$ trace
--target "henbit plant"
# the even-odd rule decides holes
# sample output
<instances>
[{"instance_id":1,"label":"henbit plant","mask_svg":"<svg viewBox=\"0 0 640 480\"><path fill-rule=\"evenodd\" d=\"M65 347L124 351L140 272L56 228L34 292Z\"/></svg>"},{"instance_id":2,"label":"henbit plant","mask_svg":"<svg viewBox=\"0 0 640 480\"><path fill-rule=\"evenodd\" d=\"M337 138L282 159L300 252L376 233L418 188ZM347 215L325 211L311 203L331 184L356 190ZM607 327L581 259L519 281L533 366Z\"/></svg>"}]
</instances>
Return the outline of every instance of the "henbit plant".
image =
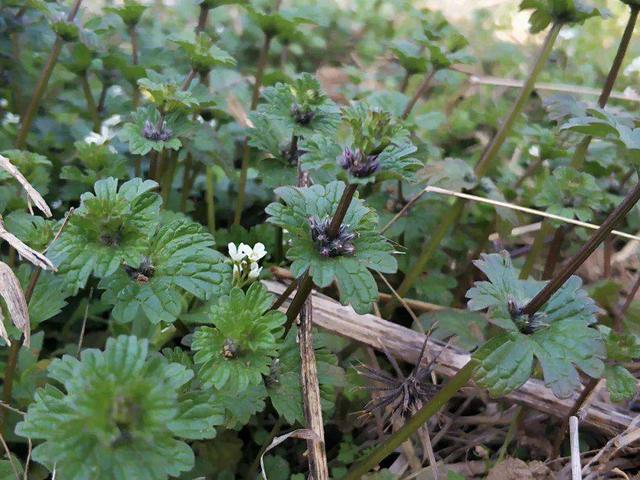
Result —
<instances>
[{"instance_id":1,"label":"henbit plant","mask_svg":"<svg viewBox=\"0 0 640 480\"><path fill-rule=\"evenodd\" d=\"M510 111L504 119L495 135L485 148L475 166L474 171L476 177L481 178L494 166L499 151L521 113L535 87L535 83L550 55L561 28L567 24L584 22L588 18L602 14L599 10L593 7L583 7L582 3L576 4L562 0L524 0L519 7L524 10L533 9L530 21L532 33L542 31L551 23L550 29L520 92ZM457 222L464 208L464 201L456 200L431 236L422 246L419 254L412 266L406 273L404 279L397 289L399 295L404 296L410 291L452 226ZM397 305L396 301L392 300L386 305L383 313L387 316L393 312Z\"/></svg>"},{"instance_id":2,"label":"henbit plant","mask_svg":"<svg viewBox=\"0 0 640 480\"><path fill-rule=\"evenodd\" d=\"M488 308L491 320L508 332L489 341L478 349L469 362L458 371L437 394L410 419L349 472L345 479L354 480L364 475L404 442L426 422L472 378L481 385L489 388L494 395L501 395L516 388L531 376L534 354L541 364L546 383L558 397L568 397L580 384L574 364L593 377L600 377L604 372L605 351L602 335L588 327L595 322L593 302L585 293L579 291L581 280L571 277L619 223L640 200L640 182L609 215L606 220L554 278L547 282L534 282L519 279L510 262L499 256L487 257L478 265L489 278L489 282L480 282L468 292L470 310ZM628 394L622 372L608 368L616 395Z\"/></svg>"},{"instance_id":3,"label":"henbit plant","mask_svg":"<svg viewBox=\"0 0 640 480\"><path fill-rule=\"evenodd\" d=\"M50 384L39 390L23 421L17 427L17 433L26 437L45 440L33 450L33 458L65 478L74 479L96 478L119 480L134 478L154 480L177 476L193 468L195 454L184 440L212 438L216 433L215 426L223 424L223 413L208 394L195 388L192 371L179 363L171 363L163 356L149 352L148 342L131 336L108 338L105 351L90 349L83 351L79 360L68 355L52 362L48 369L48 375L62 386L62 390Z\"/></svg>"},{"instance_id":4,"label":"henbit plant","mask_svg":"<svg viewBox=\"0 0 640 480\"><path fill-rule=\"evenodd\" d=\"M508 233L516 218L474 204L440 250L435 245L427 276L414 284L415 300L389 295L411 269L424 239L455 223L447 202L419 201L415 180L583 218L603 212L634 182L638 123L630 114L585 107L565 99L552 106L559 129L542 120L542 110L532 101L527 128L497 131L491 168L510 130L515 151L509 166L490 179L472 168L473 152L509 107L509 96L484 96L488 87L474 88L456 65L468 61L466 41L437 11L412 12L410 1L380 2L377 9L355 2L347 15L340 5L273 1L194 0L177 10L128 0L110 9L88 8L71 23L58 6L37 0L24 4L10 0L0 10L1 45L0 112L0 237L18 249L5 249L2 277L25 289L20 316L9 304L10 321L0 323L0 333L11 346L5 350L1 422L6 457L0 459L0 472L9 476L82 478L255 478L262 465L269 478L300 478L305 469L317 480L342 477L360 455L372 454L346 478L359 477L417 430L471 378L497 399L535 375L563 398L579 387L578 370L591 377L573 408L603 376L612 400L626 400L635 393L634 363L640 353L633 325L638 280L619 307L615 276L600 286L584 278L591 300L573 273L640 195L637 188L572 262L548 283L527 279L528 266L516 268L529 245ZM432 388L422 380L440 360L431 356L426 370L419 365L405 381L387 378L370 351L361 351L347 328L342 338L315 330L328 313L313 304L331 305L326 297L310 299L313 287L361 313L375 311L381 298L397 299L411 311L432 302L453 308L470 296L468 311L438 310L428 317L435 336L476 351L471 362L446 384ZM394 390L381 401L400 406L390 441L375 443L366 427L353 426L350 414L369 400L350 364L367 360ZM486 14L457 22L481 61L464 70L510 78L523 70L518 46L489 37L495 23ZM549 74L551 82L597 83L602 61L592 53L601 42L575 28L575 36L564 38ZM533 30L601 13L578 1L523 1L534 9ZM580 173L567 170L569 148L578 133L597 137ZM628 0L632 13L602 95L611 90L633 30L639 2ZM26 184L46 195L59 222L27 214L34 200ZM276 300L259 280L271 274L294 281ZM540 71L559 27L553 26L532 74ZM524 408L515 416L497 460L503 458ZM483 253L493 232L494 247L511 249L511 255ZM477 258L488 280L479 282L469 266ZM19 118L31 89L31 114ZM595 302L607 312L595 327ZM31 150L9 150L18 139ZM620 83L633 84L632 67ZM402 323L409 320L399 313L387 320ZM281 430L298 430L284 442ZM430 454L430 465L447 466ZM279 311L296 289L285 314ZM391 478L384 468L375 478ZM373 329L382 321L368 316Z\"/></svg>"}]
</instances>

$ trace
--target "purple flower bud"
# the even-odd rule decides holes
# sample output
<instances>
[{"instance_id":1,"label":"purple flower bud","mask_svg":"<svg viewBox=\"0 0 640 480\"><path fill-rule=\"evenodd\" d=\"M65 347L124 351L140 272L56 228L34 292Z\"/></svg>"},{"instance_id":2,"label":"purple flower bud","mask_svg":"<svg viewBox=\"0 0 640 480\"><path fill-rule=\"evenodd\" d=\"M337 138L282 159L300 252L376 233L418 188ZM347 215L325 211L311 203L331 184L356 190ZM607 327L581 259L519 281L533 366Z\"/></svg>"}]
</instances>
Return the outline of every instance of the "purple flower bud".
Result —
<instances>
[{"instance_id":1,"label":"purple flower bud","mask_svg":"<svg viewBox=\"0 0 640 480\"><path fill-rule=\"evenodd\" d=\"M172 135L172 130L167 127L164 120L159 130L153 123L148 120L146 120L143 128L142 135L146 139L154 141L166 141L170 139Z\"/></svg>"},{"instance_id":2,"label":"purple flower bud","mask_svg":"<svg viewBox=\"0 0 640 480\"><path fill-rule=\"evenodd\" d=\"M315 116L315 112L301 108L297 103L294 103L291 108L291 114L295 122L301 125L308 125L312 121Z\"/></svg>"},{"instance_id":3,"label":"purple flower bud","mask_svg":"<svg viewBox=\"0 0 640 480\"><path fill-rule=\"evenodd\" d=\"M348 225L342 224L339 228L337 235L333 238L330 237L328 231L331 221L329 217L319 220L315 217L309 217L309 222L311 237L321 256L325 257L352 256L355 252L355 247L352 241L356 238L356 234L349 229Z\"/></svg>"},{"instance_id":4,"label":"purple flower bud","mask_svg":"<svg viewBox=\"0 0 640 480\"><path fill-rule=\"evenodd\" d=\"M347 146L338 160L338 164L344 169L348 171L353 176L357 178L363 178L368 177L374 174L379 170L380 166L378 159L378 155L366 155L359 149L353 150Z\"/></svg>"}]
</instances>

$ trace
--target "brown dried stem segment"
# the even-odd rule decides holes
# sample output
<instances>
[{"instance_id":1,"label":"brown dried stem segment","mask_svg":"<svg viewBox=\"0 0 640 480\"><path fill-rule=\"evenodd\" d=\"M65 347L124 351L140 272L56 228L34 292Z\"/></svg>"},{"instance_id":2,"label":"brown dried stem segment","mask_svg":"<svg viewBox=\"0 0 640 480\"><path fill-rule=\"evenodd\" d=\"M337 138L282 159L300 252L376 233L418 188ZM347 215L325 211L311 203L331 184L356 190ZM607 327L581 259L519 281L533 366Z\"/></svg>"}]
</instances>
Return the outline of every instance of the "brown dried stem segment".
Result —
<instances>
[{"instance_id":1,"label":"brown dried stem segment","mask_svg":"<svg viewBox=\"0 0 640 480\"><path fill-rule=\"evenodd\" d=\"M317 367L313 343L312 326L312 309L311 296L307 298L300 313L299 346L301 358L301 381L304 410L307 428L315 433L317 437L307 440L309 452L309 469L311 476L314 480L329 480L324 438L323 421Z\"/></svg>"}]
</instances>

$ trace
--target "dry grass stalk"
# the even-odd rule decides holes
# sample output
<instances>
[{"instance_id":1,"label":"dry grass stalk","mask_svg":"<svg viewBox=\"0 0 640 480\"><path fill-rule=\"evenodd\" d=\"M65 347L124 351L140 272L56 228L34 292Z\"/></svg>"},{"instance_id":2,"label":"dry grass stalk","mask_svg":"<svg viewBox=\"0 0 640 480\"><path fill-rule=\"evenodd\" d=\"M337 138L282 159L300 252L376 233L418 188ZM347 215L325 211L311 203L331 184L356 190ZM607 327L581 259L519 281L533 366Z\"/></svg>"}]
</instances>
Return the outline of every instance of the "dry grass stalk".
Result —
<instances>
[{"instance_id":1,"label":"dry grass stalk","mask_svg":"<svg viewBox=\"0 0 640 480\"><path fill-rule=\"evenodd\" d=\"M11 269L7 264L0 262L0 295L4 300L7 306L13 324L21 331L24 336L24 345L30 346L30 327L28 306L22 289L19 281ZM10 346L11 342L3 324L0 328L0 335ZM0 325L4 322L0 321Z\"/></svg>"},{"instance_id":2,"label":"dry grass stalk","mask_svg":"<svg viewBox=\"0 0 640 480\"><path fill-rule=\"evenodd\" d=\"M7 157L0 155L0 167L6 171L18 181L27 194L27 199L30 212L33 214L31 205L32 203L48 217L52 216L51 210L41 195L27 180L22 174L10 161Z\"/></svg>"}]
</instances>

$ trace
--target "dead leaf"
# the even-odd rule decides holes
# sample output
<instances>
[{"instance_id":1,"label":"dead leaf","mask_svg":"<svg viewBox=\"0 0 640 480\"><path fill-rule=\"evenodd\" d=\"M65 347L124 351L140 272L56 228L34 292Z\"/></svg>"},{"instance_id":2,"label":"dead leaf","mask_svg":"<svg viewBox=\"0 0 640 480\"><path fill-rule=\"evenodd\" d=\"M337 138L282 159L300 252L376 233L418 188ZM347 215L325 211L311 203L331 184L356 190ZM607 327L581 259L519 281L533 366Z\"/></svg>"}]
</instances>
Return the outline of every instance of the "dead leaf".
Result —
<instances>
[{"instance_id":1,"label":"dead leaf","mask_svg":"<svg viewBox=\"0 0 640 480\"><path fill-rule=\"evenodd\" d=\"M0 262L0 295L4 300L7 306L12 322L24 335L24 340L23 344L28 347L30 344L30 325L28 308L24 293L18 280L12 270L7 264ZM4 323L0 329L0 335L10 344Z\"/></svg>"},{"instance_id":2,"label":"dead leaf","mask_svg":"<svg viewBox=\"0 0 640 480\"><path fill-rule=\"evenodd\" d=\"M270 445L264 451L260 458L261 474L264 480L268 480L265 472L264 465L264 455L271 450L290 438L293 438L305 440L318 440L319 438L316 433L309 429L298 429L283 435L274 438Z\"/></svg>"},{"instance_id":3,"label":"dead leaf","mask_svg":"<svg viewBox=\"0 0 640 480\"><path fill-rule=\"evenodd\" d=\"M6 171L18 181L27 194L29 209L32 215L33 213L31 206L31 202L48 217L53 216L50 209L46 202L40 194L27 180L17 168L11 163L9 159L1 155L0 156L0 167Z\"/></svg>"},{"instance_id":4,"label":"dead leaf","mask_svg":"<svg viewBox=\"0 0 640 480\"><path fill-rule=\"evenodd\" d=\"M6 241L17 251L20 256L30 262L37 267L46 270L56 271L56 269L52 262L44 255L34 250L19 239L14 235L6 230L1 220L0 221L0 237Z\"/></svg>"},{"instance_id":5,"label":"dead leaf","mask_svg":"<svg viewBox=\"0 0 640 480\"><path fill-rule=\"evenodd\" d=\"M253 124L249 118L246 110L241 104L238 100L232 93L227 96L227 104L230 115L235 119L238 124L244 128L253 128Z\"/></svg>"},{"instance_id":6,"label":"dead leaf","mask_svg":"<svg viewBox=\"0 0 640 480\"><path fill-rule=\"evenodd\" d=\"M516 458L506 458L503 462L499 463L492 468L486 478L488 480L551 480L554 478L550 470L543 462L537 461L533 461L528 463Z\"/></svg>"}]
</instances>

